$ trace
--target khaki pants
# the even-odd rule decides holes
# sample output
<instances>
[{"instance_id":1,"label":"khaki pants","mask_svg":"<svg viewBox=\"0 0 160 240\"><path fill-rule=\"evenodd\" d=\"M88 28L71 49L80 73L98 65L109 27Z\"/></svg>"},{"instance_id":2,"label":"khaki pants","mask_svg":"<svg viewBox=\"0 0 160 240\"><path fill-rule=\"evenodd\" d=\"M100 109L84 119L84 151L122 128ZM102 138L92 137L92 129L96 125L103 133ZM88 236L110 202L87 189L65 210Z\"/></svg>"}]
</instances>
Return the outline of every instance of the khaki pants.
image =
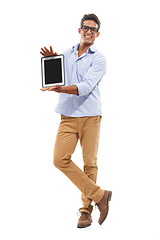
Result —
<instances>
[{"instance_id":1,"label":"khaki pants","mask_svg":"<svg viewBox=\"0 0 160 240\"><path fill-rule=\"evenodd\" d=\"M101 116L85 117L68 117L61 115L61 120L58 131L55 143L54 154L54 158L53 162L55 166L65 174L78 188L82 193L82 199L83 207L78 210L81 212L86 212L91 213L93 208L91 204L92 200L96 203L102 199L104 192L100 187L96 185L97 173L98 168L97 167L97 155L99 139ZM74 151L78 141L79 138L81 146L83 155L84 167L84 172L76 165L75 165L71 159L71 157Z\"/></svg>"}]
</instances>

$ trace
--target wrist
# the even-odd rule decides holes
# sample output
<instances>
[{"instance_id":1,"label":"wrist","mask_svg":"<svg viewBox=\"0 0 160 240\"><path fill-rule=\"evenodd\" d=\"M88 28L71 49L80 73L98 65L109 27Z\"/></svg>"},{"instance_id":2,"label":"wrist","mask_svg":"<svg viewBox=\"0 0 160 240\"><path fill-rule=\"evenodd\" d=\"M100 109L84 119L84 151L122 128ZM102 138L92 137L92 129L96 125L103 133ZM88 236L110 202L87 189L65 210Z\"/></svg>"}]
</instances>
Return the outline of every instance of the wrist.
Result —
<instances>
[{"instance_id":1,"label":"wrist","mask_svg":"<svg viewBox=\"0 0 160 240\"><path fill-rule=\"evenodd\" d=\"M64 90L64 88L66 87L62 86L61 89L61 93L64 93L65 88Z\"/></svg>"}]
</instances>

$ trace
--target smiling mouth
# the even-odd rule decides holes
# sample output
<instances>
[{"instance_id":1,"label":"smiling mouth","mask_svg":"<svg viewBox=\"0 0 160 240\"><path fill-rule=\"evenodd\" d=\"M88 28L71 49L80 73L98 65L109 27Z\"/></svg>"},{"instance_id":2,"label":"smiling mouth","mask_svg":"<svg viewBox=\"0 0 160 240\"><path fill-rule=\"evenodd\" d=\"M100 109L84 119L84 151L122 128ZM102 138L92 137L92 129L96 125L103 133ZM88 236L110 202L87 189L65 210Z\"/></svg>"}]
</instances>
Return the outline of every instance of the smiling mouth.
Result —
<instances>
[{"instance_id":1,"label":"smiling mouth","mask_svg":"<svg viewBox=\"0 0 160 240\"><path fill-rule=\"evenodd\" d=\"M92 37L93 36L84 35L86 39L91 39Z\"/></svg>"}]
</instances>

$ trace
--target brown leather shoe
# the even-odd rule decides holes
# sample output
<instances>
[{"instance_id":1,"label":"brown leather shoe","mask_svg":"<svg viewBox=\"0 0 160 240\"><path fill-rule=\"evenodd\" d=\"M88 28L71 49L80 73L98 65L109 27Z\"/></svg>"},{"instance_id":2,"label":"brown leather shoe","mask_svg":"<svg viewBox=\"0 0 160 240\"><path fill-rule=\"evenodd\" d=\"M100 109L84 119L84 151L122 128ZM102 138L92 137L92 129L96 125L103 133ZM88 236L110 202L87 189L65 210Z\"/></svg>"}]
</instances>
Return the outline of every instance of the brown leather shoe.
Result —
<instances>
[{"instance_id":1,"label":"brown leather shoe","mask_svg":"<svg viewBox=\"0 0 160 240\"><path fill-rule=\"evenodd\" d=\"M85 212L83 212L82 211L81 216L79 219L77 226L79 228L84 228L90 226L92 222L92 219L90 214Z\"/></svg>"},{"instance_id":2,"label":"brown leather shoe","mask_svg":"<svg viewBox=\"0 0 160 240\"><path fill-rule=\"evenodd\" d=\"M96 205L98 206L100 213L100 217L98 221L100 225L103 223L107 216L109 208L109 201L111 200L112 192L110 191L106 191L106 189L102 198Z\"/></svg>"}]
</instances>

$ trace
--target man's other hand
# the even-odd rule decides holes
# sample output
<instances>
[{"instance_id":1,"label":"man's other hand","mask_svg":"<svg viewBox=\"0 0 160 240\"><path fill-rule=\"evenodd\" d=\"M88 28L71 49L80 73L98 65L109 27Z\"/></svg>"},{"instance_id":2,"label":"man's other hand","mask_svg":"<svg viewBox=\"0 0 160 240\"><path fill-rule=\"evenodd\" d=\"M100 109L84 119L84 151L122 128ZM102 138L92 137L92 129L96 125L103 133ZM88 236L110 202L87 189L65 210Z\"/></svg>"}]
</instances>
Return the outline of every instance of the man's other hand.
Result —
<instances>
[{"instance_id":1,"label":"man's other hand","mask_svg":"<svg viewBox=\"0 0 160 240\"><path fill-rule=\"evenodd\" d=\"M50 50L49 51L46 47L42 48L41 49L40 53L45 57L56 55L58 55L58 53L57 52L53 52L53 50L52 46L50 46Z\"/></svg>"},{"instance_id":2,"label":"man's other hand","mask_svg":"<svg viewBox=\"0 0 160 240\"><path fill-rule=\"evenodd\" d=\"M40 90L44 91L48 91L46 90L50 91L54 91L59 93L62 92L62 87L58 84L54 87L48 87L40 89Z\"/></svg>"},{"instance_id":3,"label":"man's other hand","mask_svg":"<svg viewBox=\"0 0 160 240\"><path fill-rule=\"evenodd\" d=\"M49 91L54 91L58 93L60 93L73 94L77 95L79 94L78 89L76 85L66 86L60 86L58 83L56 86L52 87L48 87L40 89L40 90L44 91L48 90Z\"/></svg>"},{"instance_id":4,"label":"man's other hand","mask_svg":"<svg viewBox=\"0 0 160 240\"><path fill-rule=\"evenodd\" d=\"M44 87L46 88L42 88L39 90L44 91L46 91L50 88L48 87Z\"/></svg>"}]
</instances>

